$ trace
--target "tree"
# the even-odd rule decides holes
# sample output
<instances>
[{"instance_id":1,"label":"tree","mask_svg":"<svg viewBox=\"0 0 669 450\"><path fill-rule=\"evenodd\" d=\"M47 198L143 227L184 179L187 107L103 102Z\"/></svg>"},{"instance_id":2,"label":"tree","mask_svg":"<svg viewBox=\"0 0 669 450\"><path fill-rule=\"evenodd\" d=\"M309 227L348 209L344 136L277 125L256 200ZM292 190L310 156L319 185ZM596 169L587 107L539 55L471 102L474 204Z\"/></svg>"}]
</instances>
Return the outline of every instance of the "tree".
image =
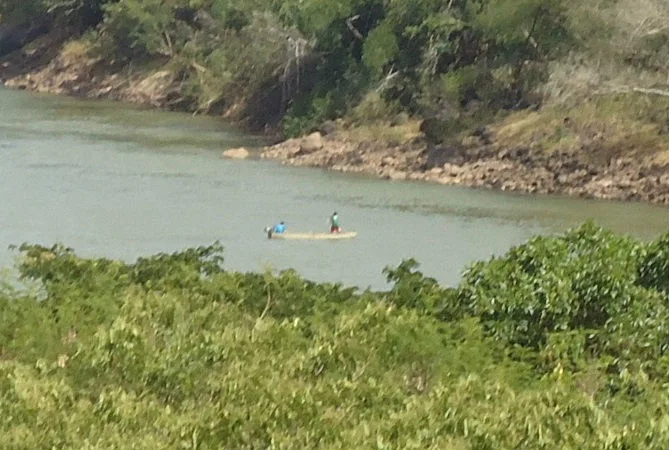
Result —
<instances>
[{"instance_id":1,"label":"tree","mask_svg":"<svg viewBox=\"0 0 669 450\"><path fill-rule=\"evenodd\" d=\"M509 66L510 76L508 83L508 90L514 103L521 101L524 91L534 80L525 78L531 63L544 61L568 43L568 35L565 23L565 9L564 0L490 0L476 17L474 24L492 48L486 53L492 67Z\"/></svg>"}]
</instances>

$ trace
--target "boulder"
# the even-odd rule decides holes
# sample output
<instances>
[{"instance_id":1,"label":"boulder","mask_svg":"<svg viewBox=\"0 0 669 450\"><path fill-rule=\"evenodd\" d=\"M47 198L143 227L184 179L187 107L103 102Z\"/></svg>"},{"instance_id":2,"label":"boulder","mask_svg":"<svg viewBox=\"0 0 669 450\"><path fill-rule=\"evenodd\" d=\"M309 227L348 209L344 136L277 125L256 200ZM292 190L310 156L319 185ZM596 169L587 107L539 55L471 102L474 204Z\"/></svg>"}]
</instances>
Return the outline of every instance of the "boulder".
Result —
<instances>
[{"instance_id":1,"label":"boulder","mask_svg":"<svg viewBox=\"0 0 669 450\"><path fill-rule=\"evenodd\" d=\"M395 158L391 156L387 156L383 157L379 165L379 166L383 167L388 166L396 166L397 162Z\"/></svg>"},{"instance_id":2,"label":"boulder","mask_svg":"<svg viewBox=\"0 0 669 450\"><path fill-rule=\"evenodd\" d=\"M250 154L248 150L242 147L238 148L235 148L227 150L223 152L223 157L231 159L244 159L248 158Z\"/></svg>"},{"instance_id":3,"label":"boulder","mask_svg":"<svg viewBox=\"0 0 669 450\"><path fill-rule=\"evenodd\" d=\"M444 163L455 162L460 162L462 151L459 147L452 145L429 145L427 152L426 167L429 169L436 167L443 167Z\"/></svg>"},{"instance_id":4,"label":"boulder","mask_svg":"<svg viewBox=\"0 0 669 450\"><path fill-rule=\"evenodd\" d=\"M315 132L310 134L301 140L300 145L300 153L310 153L319 150L323 147L323 143L322 136L320 132Z\"/></svg>"},{"instance_id":5,"label":"boulder","mask_svg":"<svg viewBox=\"0 0 669 450\"><path fill-rule=\"evenodd\" d=\"M410 118L408 114L406 112L403 112L396 114L392 119L389 126L394 127L404 125L408 122Z\"/></svg>"},{"instance_id":6,"label":"boulder","mask_svg":"<svg viewBox=\"0 0 669 450\"><path fill-rule=\"evenodd\" d=\"M388 178L391 180L405 180L408 178L408 174L406 172L397 170L391 170L389 174L388 173Z\"/></svg>"},{"instance_id":7,"label":"boulder","mask_svg":"<svg viewBox=\"0 0 669 450\"><path fill-rule=\"evenodd\" d=\"M433 144L439 144L443 142L445 133L444 131L445 129L444 121L436 117L431 117L423 120L420 125L419 129L423 134L428 143Z\"/></svg>"},{"instance_id":8,"label":"boulder","mask_svg":"<svg viewBox=\"0 0 669 450\"><path fill-rule=\"evenodd\" d=\"M166 97L171 90L175 80L174 75L171 71L162 70L156 72L142 80L128 89L129 98L134 102L140 104L152 105L158 107L162 106L165 102Z\"/></svg>"},{"instance_id":9,"label":"boulder","mask_svg":"<svg viewBox=\"0 0 669 450\"><path fill-rule=\"evenodd\" d=\"M451 177L455 177L459 175L464 170L458 165L451 164L449 163L445 163L443 167L443 173Z\"/></svg>"},{"instance_id":10,"label":"boulder","mask_svg":"<svg viewBox=\"0 0 669 450\"><path fill-rule=\"evenodd\" d=\"M320 132L323 136L330 135L336 132L338 128L338 124L335 121L329 120L325 122L318 128Z\"/></svg>"}]
</instances>

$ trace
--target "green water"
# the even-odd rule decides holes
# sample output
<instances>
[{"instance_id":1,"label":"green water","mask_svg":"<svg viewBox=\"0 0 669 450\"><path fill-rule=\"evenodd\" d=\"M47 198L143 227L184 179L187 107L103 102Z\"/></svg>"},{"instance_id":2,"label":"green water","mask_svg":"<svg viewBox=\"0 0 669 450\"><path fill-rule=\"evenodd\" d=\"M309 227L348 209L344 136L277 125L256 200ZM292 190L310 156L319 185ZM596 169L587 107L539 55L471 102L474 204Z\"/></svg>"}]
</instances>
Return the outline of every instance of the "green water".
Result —
<instances>
[{"instance_id":1,"label":"green water","mask_svg":"<svg viewBox=\"0 0 669 450\"><path fill-rule=\"evenodd\" d=\"M668 208L651 205L524 195L411 182L394 182L301 168L292 168L264 160L231 161L220 158L221 151L234 146L260 144L260 139L237 132L217 119L137 109L113 103L46 96L0 89L0 264L11 265L14 254L7 249L10 244L63 242L84 256L103 256L131 260L138 256L209 244L219 239L225 247L227 268L245 271L294 268L308 278L374 288L386 288L381 271L384 266L398 264L403 258L416 257L423 272L449 285L455 284L468 263L502 253L536 233L556 233L589 219L617 231L649 239L669 228ZM339 211L344 229L359 231L357 239L346 241L268 241L261 230L278 219L286 221L290 231L327 231L330 212Z\"/></svg>"}]
</instances>

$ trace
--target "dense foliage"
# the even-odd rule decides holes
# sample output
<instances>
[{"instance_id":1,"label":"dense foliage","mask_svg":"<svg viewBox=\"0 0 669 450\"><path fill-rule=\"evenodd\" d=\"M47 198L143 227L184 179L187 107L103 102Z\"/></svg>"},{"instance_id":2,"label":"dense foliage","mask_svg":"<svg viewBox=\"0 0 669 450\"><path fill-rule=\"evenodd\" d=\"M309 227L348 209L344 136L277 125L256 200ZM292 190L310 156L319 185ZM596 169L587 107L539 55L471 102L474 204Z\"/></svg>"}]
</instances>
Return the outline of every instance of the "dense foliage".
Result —
<instances>
[{"instance_id":1,"label":"dense foliage","mask_svg":"<svg viewBox=\"0 0 669 450\"><path fill-rule=\"evenodd\" d=\"M84 47L92 59L118 66L168 69L180 82L179 107L208 112L243 108L256 125L281 123L286 134L295 135L320 126L325 120L345 116L355 124L410 115L432 119L428 138L439 140L456 131L476 126L497 116L500 111L538 106L551 98L585 98L575 92L602 88L614 79L624 81L626 76L649 82L663 78L669 41L663 16L663 0L620 0L584 2L569 0L257 0L238 2L229 0L0 0L0 38L3 24L48 24L57 30L70 29L74 38L84 33ZM596 67L587 61L600 61Z\"/></svg>"},{"instance_id":2,"label":"dense foliage","mask_svg":"<svg viewBox=\"0 0 669 450\"><path fill-rule=\"evenodd\" d=\"M21 246L18 268L27 289L9 283L0 289L0 405L3 448L249 448L664 449L669 445L668 415L667 304L668 234L647 245L588 224L557 237L538 237L488 262L471 265L458 289L446 289L417 271L413 259L384 270L393 287L387 292L362 292L336 284L314 284L292 272L247 274L225 271L220 244L139 259L133 265L107 259L81 259L66 247Z\"/></svg>"},{"instance_id":3,"label":"dense foliage","mask_svg":"<svg viewBox=\"0 0 669 450\"><path fill-rule=\"evenodd\" d=\"M546 77L547 63L564 48L572 44L565 14L567 0L419 0L410 2L390 0L259 0L240 2L225 0L36 0L26 1L0 0L0 16L13 20L49 21L91 31L89 36L96 50L108 60L137 61L168 57L173 70L185 80L191 100L203 110L232 103L257 94L264 106L280 116L288 110L283 124L287 132L295 134L356 108L379 109L385 114L404 110L425 115L440 114L478 101L493 110L530 104L532 91Z\"/></svg>"}]
</instances>

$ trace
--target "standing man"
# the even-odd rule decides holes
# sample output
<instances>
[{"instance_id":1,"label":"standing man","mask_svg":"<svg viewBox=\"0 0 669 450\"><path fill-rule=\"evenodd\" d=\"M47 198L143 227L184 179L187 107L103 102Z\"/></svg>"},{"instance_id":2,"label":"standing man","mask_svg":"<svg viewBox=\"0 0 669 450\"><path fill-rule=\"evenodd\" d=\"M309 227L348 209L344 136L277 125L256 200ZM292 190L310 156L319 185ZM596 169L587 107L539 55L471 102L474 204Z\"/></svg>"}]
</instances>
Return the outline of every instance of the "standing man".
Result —
<instances>
[{"instance_id":1,"label":"standing man","mask_svg":"<svg viewBox=\"0 0 669 450\"><path fill-rule=\"evenodd\" d=\"M330 223L331 227L330 232L333 233L339 233L341 230L339 217L337 212L336 211L331 215L330 219Z\"/></svg>"}]
</instances>

